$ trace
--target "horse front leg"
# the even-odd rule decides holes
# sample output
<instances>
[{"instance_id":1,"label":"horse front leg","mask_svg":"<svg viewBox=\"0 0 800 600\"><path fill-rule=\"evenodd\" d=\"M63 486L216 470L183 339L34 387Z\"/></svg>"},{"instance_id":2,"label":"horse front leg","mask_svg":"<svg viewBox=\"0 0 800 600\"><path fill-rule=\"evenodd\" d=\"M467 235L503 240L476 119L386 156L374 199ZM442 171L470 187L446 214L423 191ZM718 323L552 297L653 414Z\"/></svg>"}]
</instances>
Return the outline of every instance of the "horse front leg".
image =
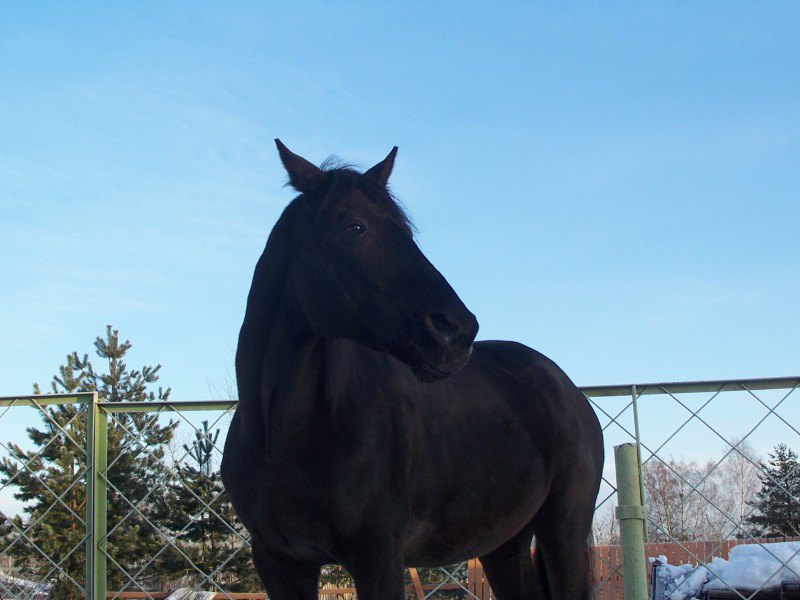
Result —
<instances>
[{"instance_id":1,"label":"horse front leg","mask_svg":"<svg viewBox=\"0 0 800 600\"><path fill-rule=\"evenodd\" d=\"M252 559L257 572L265 587L270 600L318 600L319 594L318 590L320 569L319 565L297 561L289 557L269 552L253 539L252 552Z\"/></svg>"},{"instance_id":2,"label":"horse front leg","mask_svg":"<svg viewBox=\"0 0 800 600\"><path fill-rule=\"evenodd\" d=\"M382 539L377 540L373 539L361 541L343 566L349 571L354 580L359 600L404 600L405 596L404 569L402 547L398 539L388 535Z\"/></svg>"}]
</instances>

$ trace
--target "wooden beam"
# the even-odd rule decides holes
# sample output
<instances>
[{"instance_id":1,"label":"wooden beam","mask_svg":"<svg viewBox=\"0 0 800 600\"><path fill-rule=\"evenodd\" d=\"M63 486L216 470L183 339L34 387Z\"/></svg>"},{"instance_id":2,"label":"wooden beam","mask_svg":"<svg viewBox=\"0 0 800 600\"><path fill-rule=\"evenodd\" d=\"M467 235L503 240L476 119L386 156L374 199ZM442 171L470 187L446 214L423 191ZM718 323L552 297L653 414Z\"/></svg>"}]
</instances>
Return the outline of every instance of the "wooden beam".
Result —
<instances>
[{"instance_id":1,"label":"wooden beam","mask_svg":"<svg viewBox=\"0 0 800 600\"><path fill-rule=\"evenodd\" d=\"M424 600L425 595L420 579L418 572L416 568L409 568L409 572L411 577L416 594L418 600Z\"/></svg>"}]
</instances>

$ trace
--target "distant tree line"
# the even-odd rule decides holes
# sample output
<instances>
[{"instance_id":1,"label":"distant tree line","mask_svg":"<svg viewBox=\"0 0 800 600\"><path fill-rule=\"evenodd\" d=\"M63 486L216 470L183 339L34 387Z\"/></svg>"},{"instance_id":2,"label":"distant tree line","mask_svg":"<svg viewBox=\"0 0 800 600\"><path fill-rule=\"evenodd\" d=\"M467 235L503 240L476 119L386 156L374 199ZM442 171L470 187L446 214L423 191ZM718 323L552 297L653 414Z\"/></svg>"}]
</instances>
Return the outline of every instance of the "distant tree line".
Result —
<instances>
[{"instance_id":1,"label":"distant tree line","mask_svg":"<svg viewBox=\"0 0 800 600\"><path fill-rule=\"evenodd\" d=\"M654 458L646 462L643 468L643 480L648 521L648 537L651 542L705 540L756 537L800 537L800 467L797 454L784 443L777 444L765 463L746 440L734 440L732 451L718 464L713 461L702 463L671 458L665 460ZM596 543L619 544L618 524L612 506L607 506L596 513L594 532Z\"/></svg>"}]
</instances>

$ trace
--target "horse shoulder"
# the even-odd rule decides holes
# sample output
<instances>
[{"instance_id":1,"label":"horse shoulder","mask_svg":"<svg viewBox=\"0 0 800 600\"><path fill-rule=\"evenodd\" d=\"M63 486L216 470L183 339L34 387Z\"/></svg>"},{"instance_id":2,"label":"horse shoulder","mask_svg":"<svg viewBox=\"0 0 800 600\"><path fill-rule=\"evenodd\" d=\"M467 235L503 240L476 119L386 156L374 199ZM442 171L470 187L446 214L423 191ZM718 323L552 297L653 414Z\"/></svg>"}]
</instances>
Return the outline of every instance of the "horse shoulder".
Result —
<instances>
[{"instance_id":1,"label":"horse shoulder","mask_svg":"<svg viewBox=\"0 0 800 600\"><path fill-rule=\"evenodd\" d=\"M540 402L560 402L574 398L577 389L571 380L557 364L543 354L521 343L512 341L493 341L476 342L474 353L475 359L481 363L480 367L492 376L506 379Z\"/></svg>"},{"instance_id":2,"label":"horse shoulder","mask_svg":"<svg viewBox=\"0 0 800 600\"><path fill-rule=\"evenodd\" d=\"M495 377L509 381L504 388L512 391L506 401L513 402L520 411L538 424L537 431L542 432L541 422L547 422L546 429L553 440L573 439L576 435L598 441L589 445L579 444L574 447L584 449L591 447L591 453L602 452L600 427L596 416L587 399L561 368L552 360L543 354L521 343L510 341L486 341L475 344L474 354L481 368Z\"/></svg>"}]
</instances>

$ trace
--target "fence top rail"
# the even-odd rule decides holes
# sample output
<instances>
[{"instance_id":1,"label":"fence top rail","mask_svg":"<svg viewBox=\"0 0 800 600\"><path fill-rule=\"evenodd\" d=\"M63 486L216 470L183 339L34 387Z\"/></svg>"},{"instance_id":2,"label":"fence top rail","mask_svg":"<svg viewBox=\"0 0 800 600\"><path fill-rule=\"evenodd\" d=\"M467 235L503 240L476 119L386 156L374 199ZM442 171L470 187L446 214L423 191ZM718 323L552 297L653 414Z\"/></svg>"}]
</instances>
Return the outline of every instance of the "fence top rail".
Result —
<instances>
[{"instance_id":1,"label":"fence top rail","mask_svg":"<svg viewBox=\"0 0 800 600\"><path fill-rule=\"evenodd\" d=\"M238 401L234 399L218 400L155 401L131 402L110 402L99 398L97 404L102 409L108 413L139 412L180 411L226 410L236 407ZM89 404L93 402L94 392L74 392L72 393L58 393L22 396L0 396L0 407L15 406L21 406L36 407L48 405L81 404Z\"/></svg>"},{"instance_id":2,"label":"fence top rail","mask_svg":"<svg viewBox=\"0 0 800 600\"><path fill-rule=\"evenodd\" d=\"M0 396L0 406L36 406L56 404L87 404L92 402L95 392L72 392L68 393L59 393L32 395Z\"/></svg>"},{"instance_id":3,"label":"fence top rail","mask_svg":"<svg viewBox=\"0 0 800 600\"><path fill-rule=\"evenodd\" d=\"M588 397L612 397L631 396L635 390L637 396L673 393L692 393L728 391L784 389L792 389L800 387L800 376L785 377L674 382L648 383L640 383L617 385L584 386L578 388ZM110 402L100 399L98 405L107 413L137 412L225 410L233 409L238 403L237 399L214 400L202 400L127 402ZM0 396L0 406L37 406L57 404L87 404L92 402L95 392L74 392L21 396Z\"/></svg>"},{"instance_id":4,"label":"fence top rail","mask_svg":"<svg viewBox=\"0 0 800 600\"><path fill-rule=\"evenodd\" d=\"M112 402L102 401L98 403L102 410L109 413L154 412L161 411L173 412L186 411L227 410L236 407L238 400L197 400L195 401L172 401Z\"/></svg>"},{"instance_id":5,"label":"fence top rail","mask_svg":"<svg viewBox=\"0 0 800 600\"><path fill-rule=\"evenodd\" d=\"M788 377L714 380L681 382L641 383L618 385L587 386L578 388L587 396L592 397L632 396L635 386L636 396L672 393L691 393L752 390L787 389L800 388L800 376Z\"/></svg>"}]
</instances>

